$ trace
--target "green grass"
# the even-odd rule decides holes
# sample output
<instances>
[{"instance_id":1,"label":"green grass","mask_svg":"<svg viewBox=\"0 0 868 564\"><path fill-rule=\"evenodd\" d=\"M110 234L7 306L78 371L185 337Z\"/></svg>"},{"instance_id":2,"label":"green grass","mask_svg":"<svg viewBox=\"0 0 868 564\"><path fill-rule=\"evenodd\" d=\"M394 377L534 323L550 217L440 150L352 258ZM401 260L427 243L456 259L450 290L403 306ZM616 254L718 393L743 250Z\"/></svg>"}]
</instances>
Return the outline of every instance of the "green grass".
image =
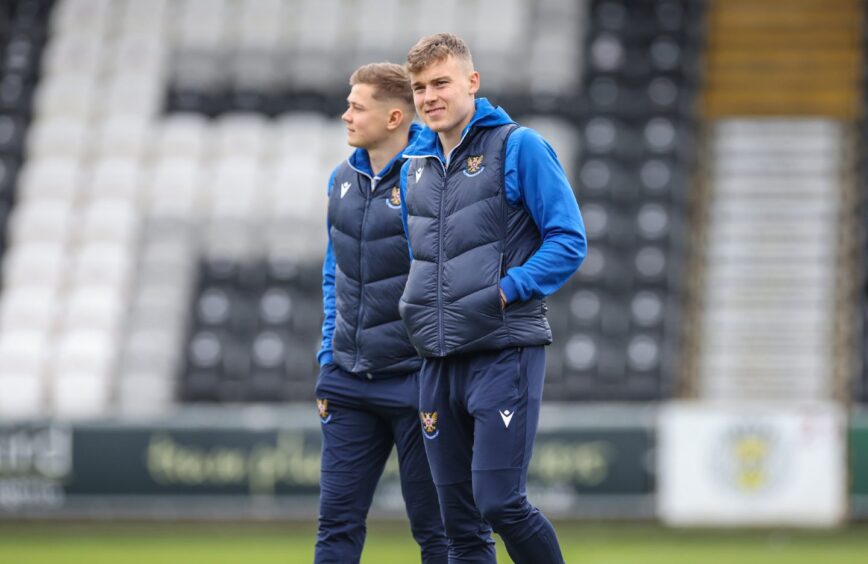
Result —
<instances>
[{"instance_id":1,"label":"green grass","mask_svg":"<svg viewBox=\"0 0 868 564\"><path fill-rule=\"evenodd\" d=\"M157 564L194 563L223 564L312 563L314 527L311 523L170 524L5 522L0 524L0 564ZM568 564L862 564L868 560L868 527L861 525L828 532L788 530L756 531L671 530L652 524L617 523L556 523ZM418 552L404 523L376 522L371 524L362 563L367 564L411 564L419 561ZM499 563L512 562L498 542Z\"/></svg>"}]
</instances>

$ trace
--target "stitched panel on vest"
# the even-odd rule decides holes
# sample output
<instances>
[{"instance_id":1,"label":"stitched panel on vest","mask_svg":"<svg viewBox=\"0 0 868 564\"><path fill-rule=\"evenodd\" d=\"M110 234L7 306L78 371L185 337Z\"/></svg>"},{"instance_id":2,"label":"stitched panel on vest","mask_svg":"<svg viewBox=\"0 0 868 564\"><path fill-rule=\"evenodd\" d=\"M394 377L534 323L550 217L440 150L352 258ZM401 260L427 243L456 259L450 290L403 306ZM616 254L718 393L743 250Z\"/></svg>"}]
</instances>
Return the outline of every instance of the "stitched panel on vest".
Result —
<instances>
[{"instance_id":1,"label":"stitched panel on vest","mask_svg":"<svg viewBox=\"0 0 868 564\"><path fill-rule=\"evenodd\" d=\"M456 259L446 261L443 265L443 274L442 278L444 299L447 303L455 301L465 296L478 291L482 288L494 287L500 280L499 240L471 250Z\"/></svg>"},{"instance_id":2,"label":"stitched panel on vest","mask_svg":"<svg viewBox=\"0 0 868 564\"><path fill-rule=\"evenodd\" d=\"M401 276L374 284L365 285L366 313L362 322L362 328L368 328L380 325L391 320L397 320L401 317L398 312L398 305L395 297L400 295L406 282L406 276Z\"/></svg>"},{"instance_id":3,"label":"stitched panel on vest","mask_svg":"<svg viewBox=\"0 0 868 564\"><path fill-rule=\"evenodd\" d=\"M371 264L376 261L376 268L364 268L362 281L367 284L407 273L410 264L406 240L403 236L396 236L374 241L365 241L365 264Z\"/></svg>"},{"instance_id":4,"label":"stitched panel on vest","mask_svg":"<svg viewBox=\"0 0 868 564\"><path fill-rule=\"evenodd\" d=\"M443 236L444 254L447 259L453 259L468 251L490 242L500 241L502 232L502 219L501 202L499 197L494 197L477 202L463 209L444 220L444 231Z\"/></svg>"},{"instance_id":5,"label":"stitched panel on vest","mask_svg":"<svg viewBox=\"0 0 868 564\"><path fill-rule=\"evenodd\" d=\"M482 200L497 197L500 193L501 177L498 176L499 167L492 165L486 167L474 177L468 179L463 173L453 174L450 178L447 199L444 209L447 216L454 214Z\"/></svg>"},{"instance_id":6,"label":"stitched panel on vest","mask_svg":"<svg viewBox=\"0 0 868 564\"><path fill-rule=\"evenodd\" d=\"M412 216L408 218L408 231L413 253L414 260L420 260L435 261L438 255L437 240L437 222L432 218L428 218L416 216Z\"/></svg>"},{"instance_id":7,"label":"stitched panel on vest","mask_svg":"<svg viewBox=\"0 0 868 564\"><path fill-rule=\"evenodd\" d=\"M416 283L406 285L402 299L408 303L433 306L436 302L438 277L437 276L437 265L433 262L414 260L411 264L408 278L412 278Z\"/></svg>"},{"instance_id":8,"label":"stitched panel on vest","mask_svg":"<svg viewBox=\"0 0 868 564\"><path fill-rule=\"evenodd\" d=\"M433 356L437 353L429 344L433 345L438 342L438 309L432 305L417 305L403 300L398 304L401 316L406 326L414 327L414 331L409 336L415 348L424 356Z\"/></svg>"}]
</instances>

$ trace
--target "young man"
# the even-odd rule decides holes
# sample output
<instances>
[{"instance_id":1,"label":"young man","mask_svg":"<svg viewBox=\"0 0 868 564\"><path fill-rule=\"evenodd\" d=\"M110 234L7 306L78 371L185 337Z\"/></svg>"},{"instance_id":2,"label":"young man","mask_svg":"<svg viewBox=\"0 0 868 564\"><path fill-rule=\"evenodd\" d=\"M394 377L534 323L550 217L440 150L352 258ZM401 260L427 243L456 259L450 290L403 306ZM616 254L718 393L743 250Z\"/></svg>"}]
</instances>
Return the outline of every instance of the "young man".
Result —
<instances>
[{"instance_id":1,"label":"young man","mask_svg":"<svg viewBox=\"0 0 868 564\"><path fill-rule=\"evenodd\" d=\"M314 562L342 564L359 562L366 531L366 518L376 486L393 445L397 446L402 490L414 537L421 547L423 563L445 563L447 549L439 508L418 425L418 372L421 361L410 343L398 312L398 302L406 281L410 260L400 212L399 172L404 161L400 156L409 140L418 133L419 126L411 124L414 111L408 78L402 66L386 63L362 66L351 76L347 111L341 116L346 124L348 143L357 148L347 160L336 167L329 181L328 229L329 239L323 270L324 319L319 360L322 369L315 388L323 435L320 512Z\"/></svg>"},{"instance_id":2,"label":"young man","mask_svg":"<svg viewBox=\"0 0 868 564\"><path fill-rule=\"evenodd\" d=\"M489 524L499 533L515 563L547 564L564 562L555 532L547 518L526 500L525 482L538 422L545 366L544 347L552 341L544 298L559 288L578 268L586 253L586 237L576 199L553 150L535 131L517 126L503 110L492 106L485 98L475 99L480 80L465 42L452 34L438 34L421 39L406 57L416 110L427 126L404 153L408 160L402 170L402 206L413 261L399 308L412 342L422 357L420 415L426 448L450 545L450 562L496 562Z\"/></svg>"}]
</instances>

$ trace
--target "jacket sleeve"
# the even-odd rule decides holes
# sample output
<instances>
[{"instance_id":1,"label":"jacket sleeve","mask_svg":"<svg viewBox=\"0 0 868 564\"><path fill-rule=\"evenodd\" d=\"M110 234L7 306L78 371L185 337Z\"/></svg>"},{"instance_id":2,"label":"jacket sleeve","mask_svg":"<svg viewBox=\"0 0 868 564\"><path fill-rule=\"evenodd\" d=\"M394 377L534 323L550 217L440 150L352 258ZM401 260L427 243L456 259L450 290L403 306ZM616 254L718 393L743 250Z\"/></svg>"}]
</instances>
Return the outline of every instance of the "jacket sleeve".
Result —
<instances>
[{"instance_id":1,"label":"jacket sleeve","mask_svg":"<svg viewBox=\"0 0 868 564\"><path fill-rule=\"evenodd\" d=\"M317 360L320 366L333 362L332 343L335 327L336 312L335 299L335 261L330 233L330 224L327 216L326 221L328 240L322 271L322 288L324 317L323 317L321 346L317 356ZM335 175L334 170L329 179L327 195L330 195Z\"/></svg>"},{"instance_id":2,"label":"jacket sleeve","mask_svg":"<svg viewBox=\"0 0 868 564\"><path fill-rule=\"evenodd\" d=\"M410 167L411 159L407 159L402 166L399 176L399 187L401 199L401 210L402 220L405 236L407 240L410 260L413 261L412 247L411 249L408 226L408 214L406 206L407 175Z\"/></svg>"},{"instance_id":3,"label":"jacket sleeve","mask_svg":"<svg viewBox=\"0 0 868 564\"><path fill-rule=\"evenodd\" d=\"M540 231L542 243L538 250L521 266L511 268L501 280L501 287L508 302L540 298L550 295L563 285L580 266L587 252L587 243L584 225L576 199L565 173L553 149L535 130L520 127L507 139L504 167L504 186L507 199L511 205L522 205L530 215Z\"/></svg>"}]
</instances>

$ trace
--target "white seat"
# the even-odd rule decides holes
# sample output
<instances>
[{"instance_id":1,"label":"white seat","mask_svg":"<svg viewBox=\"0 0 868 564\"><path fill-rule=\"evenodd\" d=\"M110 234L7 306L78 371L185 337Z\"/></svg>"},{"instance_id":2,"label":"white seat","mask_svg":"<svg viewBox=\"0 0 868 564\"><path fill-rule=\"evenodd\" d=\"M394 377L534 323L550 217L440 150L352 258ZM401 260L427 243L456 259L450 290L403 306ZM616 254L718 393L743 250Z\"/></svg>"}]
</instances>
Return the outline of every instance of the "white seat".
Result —
<instances>
[{"instance_id":1,"label":"white seat","mask_svg":"<svg viewBox=\"0 0 868 564\"><path fill-rule=\"evenodd\" d=\"M67 269L67 257L65 245L61 243L35 243L30 243L13 245L4 255L3 284L6 292L11 288L32 286L36 281L41 286L47 286L51 288L59 288L63 282Z\"/></svg>"},{"instance_id":2,"label":"white seat","mask_svg":"<svg viewBox=\"0 0 868 564\"><path fill-rule=\"evenodd\" d=\"M165 218L148 216L146 221L144 230L145 250L147 251L148 246L164 243L181 247L191 252L193 248L196 244L198 233L197 227L184 219L174 218Z\"/></svg>"},{"instance_id":3,"label":"white seat","mask_svg":"<svg viewBox=\"0 0 868 564\"><path fill-rule=\"evenodd\" d=\"M28 287L11 287L0 297L0 334L10 333L16 331L35 331L46 335L52 330L59 312L59 303L58 294L55 288L44 286L32 286Z\"/></svg>"},{"instance_id":4,"label":"white seat","mask_svg":"<svg viewBox=\"0 0 868 564\"><path fill-rule=\"evenodd\" d=\"M4 331L0 335L0 417L17 419L42 417L45 413L47 385L45 377L48 348L48 341L45 333L29 331Z\"/></svg>"},{"instance_id":5,"label":"white seat","mask_svg":"<svg viewBox=\"0 0 868 564\"><path fill-rule=\"evenodd\" d=\"M196 218L202 210L200 199L200 189L201 169L198 163L189 159L177 159L169 158L161 161L156 165L147 195L147 206L151 216L181 218L192 220Z\"/></svg>"},{"instance_id":6,"label":"white seat","mask_svg":"<svg viewBox=\"0 0 868 564\"><path fill-rule=\"evenodd\" d=\"M280 42L285 29L286 21L291 18L290 7L287 3L280 0L240 0L238 10L238 44L243 48L251 49L274 50Z\"/></svg>"},{"instance_id":7,"label":"white seat","mask_svg":"<svg viewBox=\"0 0 868 564\"><path fill-rule=\"evenodd\" d=\"M19 197L20 201L41 200L55 200L71 204L77 202L80 197L82 182L82 176L79 162L72 158L64 157L28 159L19 179Z\"/></svg>"},{"instance_id":8,"label":"white seat","mask_svg":"<svg viewBox=\"0 0 868 564\"><path fill-rule=\"evenodd\" d=\"M175 399L177 384L174 378L168 377L162 372L151 369L124 372L117 385L118 409L121 415L127 417L134 417L138 416L151 417L167 414L175 407L176 403Z\"/></svg>"},{"instance_id":9,"label":"white seat","mask_svg":"<svg viewBox=\"0 0 868 564\"><path fill-rule=\"evenodd\" d=\"M384 30L397 30L402 24L400 17L400 0L360 0L358 8L354 14L354 18L356 30L356 50L362 53L366 53L376 50L381 49L387 52L392 50L393 46L397 44L397 39L393 33L384 33ZM415 10L411 13L421 19L423 14L427 16L427 12L439 12L439 3L438 10ZM404 22L417 33L418 29L409 22ZM413 44L409 43L401 47L407 49Z\"/></svg>"},{"instance_id":10,"label":"white seat","mask_svg":"<svg viewBox=\"0 0 868 564\"><path fill-rule=\"evenodd\" d=\"M169 14L170 0L151 0L145 3L138 0L123 0L118 13L118 22L119 31L124 35L146 35L152 37L162 38L167 26L167 18Z\"/></svg>"},{"instance_id":11,"label":"white seat","mask_svg":"<svg viewBox=\"0 0 868 564\"><path fill-rule=\"evenodd\" d=\"M49 75L39 83L35 94L34 105L34 112L41 120L48 119L69 119L86 121L93 115L96 101L99 100L97 79L93 75L77 74L61 74L57 75Z\"/></svg>"},{"instance_id":12,"label":"white seat","mask_svg":"<svg viewBox=\"0 0 868 564\"><path fill-rule=\"evenodd\" d=\"M100 417L108 414L113 393L112 378L116 360L116 342L110 333L83 330L64 333L60 336L52 363L52 390L51 397L55 415L63 417Z\"/></svg>"},{"instance_id":13,"label":"white seat","mask_svg":"<svg viewBox=\"0 0 868 564\"><path fill-rule=\"evenodd\" d=\"M206 119L198 114L174 114L162 121L161 129L155 137L152 151L157 158L185 158L196 160L203 158L208 151L210 127Z\"/></svg>"},{"instance_id":14,"label":"white seat","mask_svg":"<svg viewBox=\"0 0 868 564\"><path fill-rule=\"evenodd\" d=\"M134 71L115 76L106 86L103 103L99 107L100 114L105 117L112 117L127 116L138 118L155 119L161 110L163 103L164 85L161 77Z\"/></svg>"},{"instance_id":15,"label":"white seat","mask_svg":"<svg viewBox=\"0 0 868 564\"><path fill-rule=\"evenodd\" d=\"M293 217L276 217L266 222L263 235L266 252L270 255L276 257L290 257L297 260L313 262L321 262L324 257L327 241L327 234L324 218L317 225L303 224Z\"/></svg>"},{"instance_id":16,"label":"white seat","mask_svg":"<svg viewBox=\"0 0 868 564\"><path fill-rule=\"evenodd\" d=\"M62 318L62 328L67 331L78 330L91 330L109 333L117 332L122 324L127 304L123 292L117 289L107 291L104 286L83 286L73 288L67 298Z\"/></svg>"},{"instance_id":17,"label":"white seat","mask_svg":"<svg viewBox=\"0 0 868 564\"><path fill-rule=\"evenodd\" d=\"M62 75L72 74L79 76L94 77L99 74L104 43L100 37L92 33L75 32L77 33L66 33L49 41L43 56L43 72L47 78Z\"/></svg>"},{"instance_id":18,"label":"white seat","mask_svg":"<svg viewBox=\"0 0 868 564\"><path fill-rule=\"evenodd\" d=\"M149 371L160 377L171 379L180 355L180 343L182 343L180 332L171 328L167 330L153 329L138 329L127 334L124 345L122 372L132 372Z\"/></svg>"},{"instance_id":19,"label":"white seat","mask_svg":"<svg viewBox=\"0 0 868 564\"><path fill-rule=\"evenodd\" d=\"M143 170L137 161L131 158L124 158L108 157L95 162L89 182L85 186L85 192L88 198L105 200L114 199L138 204L142 200L143 184Z\"/></svg>"},{"instance_id":20,"label":"white seat","mask_svg":"<svg viewBox=\"0 0 868 564\"><path fill-rule=\"evenodd\" d=\"M95 153L98 158L115 157L141 160L146 157L151 146L152 124L143 113L143 116L123 115L107 119L99 123L95 130Z\"/></svg>"},{"instance_id":21,"label":"white seat","mask_svg":"<svg viewBox=\"0 0 868 564\"><path fill-rule=\"evenodd\" d=\"M155 76L164 76L167 71L169 49L167 44L160 35L146 32L138 32L120 38L114 46L108 64L108 71L118 74L122 74L134 70L139 73Z\"/></svg>"},{"instance_id":22,"label":"white seat","mask_svg":"<svg viewBox=\"0 0 868 564\"><path fill-rule=\"evenodd\" d=\"M92 134L89 124L83 120L67 118L58 118L47 120L38 120L30 126L26 143L28 158L61 157L66 157L80 161L84 159Z\"/></svg>"},{"instance_id":23,"label":"white seat","mask_svg":"<svg viewBox=\"0 0 868 564\"><path fill-rule=\"evenodd\" d=\"M117 288L123 290L128 289L133 273L133 259L131 255L131 249L126 245L115 243L100 242L88 244L79 248L72 259L72 284L80 286L103 286L110 289Z\"/></svg>"},{"instance_id":24,"label":"white seat","mask_svg":"<svg viewBox=\"0 0 868 564\"><path fill-rule=\"evenodd\" d=\"M25 201L14 207L9 223L9 238L14 244L37 243L56 243L61 244L71 239L71 234L75 224L76 215L70 203L59 200L35 199Z\"/></svg>"},{"instance_id":25,"label":"white seat","mask_svg":"<svg viewBox=\"0 0 868 564\"><path fill-rule=\"evenodd\" d=\"M180 16L177 22L175 43L183 48L211 49L226 45L228 41L226 26L228 8L226 0L186 0L180 3Z\"/></svg>"},{"instance_id":26,"label":"white seat","mask_svg":"<svg viewBox=\"0 0 868 564\"><path fill-rule=\"evenodd\" d=\"M57 8L52 11L51 22L51 31L57 34L74 33L85 28L96 37L103 37L111 22L111 0L68 0L58 4Z\"/></svg>"},{"instance_id":27,"label":"white seat","mask_svg":"<svg viewBox=\"0 0 868 564\"><path fill-rule=\"evenodd\" d=\"M247 260L260 249L256 239L257 234L253 223L242 219L230 219L224 218L210 221L205 227L204 246L206 254L212 257L218 257L233 260Z\"/></svg>"},{"instance_id":28,"label":"white seat","mask_svg":"<svg viewBox=\"0 0 868 564\"><path fill-rule=\"evenodd\" d=\"M270 138L271 129L265 119L260 114L240 113L230 113L219 118L214 135L213 156L218 159L224 159L232 157L245 157L253 159L258 159L264 156L267 150L274 146Z\"/></svg>"},{"instance_id":29,"label":"white seat","mask_svg":"<svg viewBox=\"0 0 868 564\"><path fill-rule=\"evenodd\" d=\"M210 214L212 218L247 219L254 219L261 212L261 198L259 166L257 160L241 157L230 157L217 162L212 180L209 184L209 189L204 192L210 200Z\"/></svg>"},{"instance_id":30,"label":"white seat","mask_svg":"<svg viewBox=\"0 0 868 564\"><path fill-rule=\"evenodd\" d=\"M185 275L182 280L171 279L166 283L161 283L157 280L152 279L147 281L147 285L138 287L133 295L132 308L130 314L130 325L140 329L153 330L157 329L170 330L179 326L187 316L189 307L190 289L193 284L192 273Z\"/></svg>"},{"instance_id":31,"label":"white seat","mask_svg":"<svg viewBox=\"0 0 868 564\"><path fill-rule=\"evenodd\" d=\"M314 112L293 112L282 116L276 122L277 131L275 141L277 148L277 153L280 158L296 158L300 159L317 158L323 151L323 147L327 141L324 137L325 128L330 120L325 119L322 115Z\"/></svg>"},{"instance_id":32,"label":"white seat","mask_svg":"<svg viewBox=\"0 0 868 564\"><path fill-rule=\"evenodd\" d=\"M81 211L81 222L78 235L78 240L83 243L98 242L112 242L120 244L127 248L133 248L138 239L141 220L139 208L129 201L117 200L94 200Z\"/></svg>"},{"instance_id":33,"label":"white seat","mask_svg":"<svg viewBox=\"0 0 868 564\"><path fill-rule=\"evenodd\" d=\"M142 250L139 268L139 277L142 282L146 280L165 281L171 284L181 283L191 277L196 260L192 246L188 243L167 241L166 242L148 241Z\"/></svg>"},{"instance_id":34,"label":"white seat","mask_svg":"<svg viewBox=\"0 0 868 564\"><path fill-rule=\"evenodd\" d=\"M327 194L328 189L327 178L323 178L322 171L309 162L301 162L293 160L284 160L278 164L268 177L268 183L265 196L270 217L282 217L293 218L305 222L322 222L323 215L317 215L325 206L328 199Z\"/></svg>"}]
</instances>

